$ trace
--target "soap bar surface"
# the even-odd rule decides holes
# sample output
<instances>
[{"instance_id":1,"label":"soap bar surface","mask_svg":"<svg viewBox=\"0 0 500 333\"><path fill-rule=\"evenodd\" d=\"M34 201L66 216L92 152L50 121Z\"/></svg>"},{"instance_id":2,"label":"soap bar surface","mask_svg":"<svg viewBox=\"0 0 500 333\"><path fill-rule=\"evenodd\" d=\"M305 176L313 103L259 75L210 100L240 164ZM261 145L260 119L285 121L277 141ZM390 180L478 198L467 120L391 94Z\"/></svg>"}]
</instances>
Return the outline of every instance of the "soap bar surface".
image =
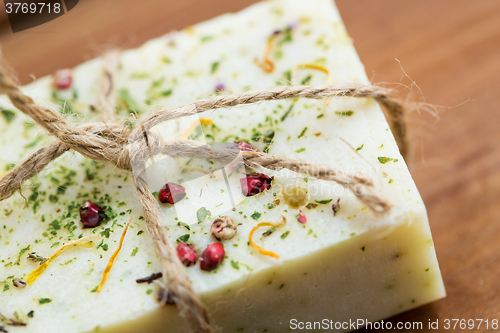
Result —
<instances>
[{"instance_id":1,"label":"soap bar surface","mask_svg":"<svg viewBox=\"0 0 500 333\"><path fill-rule=\"evenodd\" d=\"M292 99L217 110L173 122L162 123L156 127L167 138L187 137L207 143L245 140L259 150L368 175L393 206L389 214L378 217L340 185L311 178L289 171L252 170L273 177L271 188L255 196L227 196L232 187L198 171L207 161L163 158L150 165L146 174L151 191L158 192L167 181L187 185L187 197L174 206L159 203L162 220L173 242L186 241L194 246L199 255L214 239L209 228L218 215L230 216L239 225L234 238L222 241L226 254L221 266L210 272L201 270L199 264L186 268L195 290L207 306L215 327L222 332L286 332L297 322L343 322L362 318L375 322L446 296L433 244L425 207L378 104L371 99L340 98L327 100ZM8 318L20 318L27 326L6 326L7 332L107 332L187 332L189 327L173 306L161 307L155 297L158 284L137 284L134 280L161 271L136 197L132 176L109 165L70 153L56 161L21 190L25 199L18 193L0 204L0 314ZM277 85L321 85L329 83L370 83L332 0L276 0L264 1L235 14L229 14L153 40L139 48L122 52L117 79L117 114L126 126L134 121L131 112L140 117L160 107L173 107L216 94L271 88ZM51 77L40 79L22 89L42 104L58 109L75 122L100 121L94 107L98 102L99 81L102 74L102 61L99 57L74 68L72 88L65 90L53 89ZM31 120L16 111L14 118L0 116L0 167L3 172L52 140ZM90 247L75 246L61 254L34 283L22 289L14 286L11 279L23 278L40 264L27 259L30 252L46 257L67 242L96 233L101 238ZM96 229L82 229L78 210L87 201L95 202L106 211L107 219ZM126 223L134 217L103 291L95 292L107 264L118 244ZM249 242L250 231L261 222L277 222L285 218L285 226L258 229L252 238L258 246L279 255L279 259L259 253ZM14 110L3 96L0 101L3 110ZM335 215L331 206L340 199Z\"/></svg>"}]
</instances>

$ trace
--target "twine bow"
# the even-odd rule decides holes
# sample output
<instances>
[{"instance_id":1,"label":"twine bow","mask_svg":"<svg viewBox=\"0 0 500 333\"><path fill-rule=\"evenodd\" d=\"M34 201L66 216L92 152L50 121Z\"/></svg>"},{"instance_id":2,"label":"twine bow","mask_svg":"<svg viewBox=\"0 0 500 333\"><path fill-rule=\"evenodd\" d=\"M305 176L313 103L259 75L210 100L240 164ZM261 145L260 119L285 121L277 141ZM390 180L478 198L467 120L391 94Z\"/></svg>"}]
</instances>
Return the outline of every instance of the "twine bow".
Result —
<instances>
[{"instance_id":1,"label":"twine bow","mask_svg":"<svg viewBox=\"0 0 500 333\"><path fill-rule=\"evenodd\" d=\"M213 332L206 309L193 290L185 269L178 258L174 244L169 238L159 219L158 204L147 185L145 177L145 161L154 155L163 154L172 157L186 157L209 158L224 161L233 160L240 152L228 149L218 149L189 140L178 140L167 142L150 130L158 123L221 108L272 100L295 98L321 99L335 97L374 98L386 111L402 155L406 154L407 148L403 118L405 106L401 101L393 97L390 90L375 86L350 83L317 87L303 86L282 86L267 90L218 96L198 101L179 107L158 110L150 114L132 129L114 122L114 72L116 68L116 55L107 54L103 57L104 73L101 83L100 108L101 119L106 123L96 123L76 125L70 123L60 114L36 104L32 98L24 94L17 85L6 73L5 67L0 66L0 94L5 94L16 108L31 118L57 140L38 151L12 169L0 179L0 201L7 199L22 187L23 183L39 173L51 162L71 149L88 158L113 163L120 169L134 172L134 179L138 197L143 207L146 227L153 240L155 250L162 267L163 282L182 316L188 320L194 332ZM274 170L287 169L316 178L336 182L350 190L368 207L376 214L386 213L390 208L389 203L380 196L371 179L362 175L348 174L329 166L322 166L282 156L275 156L261 152L241 152L245 165L249 167L262 167Z\"/></svg>"}]
</instances>

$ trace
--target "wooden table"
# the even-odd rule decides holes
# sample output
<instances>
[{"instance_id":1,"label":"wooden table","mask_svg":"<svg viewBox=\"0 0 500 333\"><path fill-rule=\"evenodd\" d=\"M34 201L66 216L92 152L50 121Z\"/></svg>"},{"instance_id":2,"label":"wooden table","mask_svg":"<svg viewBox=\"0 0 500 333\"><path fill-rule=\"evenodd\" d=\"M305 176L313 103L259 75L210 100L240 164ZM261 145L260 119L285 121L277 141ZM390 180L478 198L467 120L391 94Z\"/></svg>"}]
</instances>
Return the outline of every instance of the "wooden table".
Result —
<instances>
[{"instance_id":1,"label":"wooden table","mask_svg":"<svg viewBox=\"0 0 500 333\"><path fill-rule=\"evenodd\" d=\"M413 2L396 0L338 0L338 6L369 76L375 82L399 82L411 86L415 98L426 98L427 102L448 107L440 111L437 117L427 112L412 114L409 118L414 152L410 167L428 209L437 253L448 294L447 298L395 317L390 321L422 321L426 327L429 320L440 320L449 319L500 319L500 190L500 2L493 0L422 0ZM256 1L250 0L151 0L147 1L125 0L85 0L66 15L36 28L12 34L3 9L0 5L0 39L4 55L17 72L22 83L31 82L30 73L39 78L59 68L71 67L100 54L107 44L129 48L174 29L179 29L222 13L241 9ZM483 324L480 332L488 331ZM401 89L403 95L409 91Z\"/></svg>"}]
</instances>

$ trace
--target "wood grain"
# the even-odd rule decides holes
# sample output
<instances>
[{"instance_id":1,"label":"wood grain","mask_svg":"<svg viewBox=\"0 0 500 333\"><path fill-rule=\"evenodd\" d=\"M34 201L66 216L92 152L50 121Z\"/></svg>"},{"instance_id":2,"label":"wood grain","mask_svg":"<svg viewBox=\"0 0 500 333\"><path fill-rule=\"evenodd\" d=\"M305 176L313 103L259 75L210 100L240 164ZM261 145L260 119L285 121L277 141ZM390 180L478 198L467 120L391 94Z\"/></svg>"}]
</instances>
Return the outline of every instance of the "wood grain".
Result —
<instances>
[{"instance_id":1,"label":"wood grain","mask_svg":"<svg viewBox=\"0 0 500 333\"><path fill-rule=\"evenodd\" d=\"M412 114L410 119L414 152L410 167L428 209L437 253L448 294L447 298L390 319L395 324L400 321L421 321L426 326L429 320L460 319L500 319L500 137L500 2L492 0L422 0L413 2L393 0L338 0L337 4L369 76L375 82L400 82L408 86L413 82L403 74L402 67L418 86L411 87L414 98L425 98L427 102L450 107L441 111L438 119L427 112ZM41 77L61 68L74 66L101 53L107 45L117 45L125 48L134 47L174 29L179 29L228 11L238 11L256 0L151 0L147 1L123 0L85 0L65 16L35 28L13 35L4 15L0 15L0 41L4 55L17 72L22 83L31 82L30 74ZM477 332L497 331L483 325Z\"/></svg>"}]
</instances>

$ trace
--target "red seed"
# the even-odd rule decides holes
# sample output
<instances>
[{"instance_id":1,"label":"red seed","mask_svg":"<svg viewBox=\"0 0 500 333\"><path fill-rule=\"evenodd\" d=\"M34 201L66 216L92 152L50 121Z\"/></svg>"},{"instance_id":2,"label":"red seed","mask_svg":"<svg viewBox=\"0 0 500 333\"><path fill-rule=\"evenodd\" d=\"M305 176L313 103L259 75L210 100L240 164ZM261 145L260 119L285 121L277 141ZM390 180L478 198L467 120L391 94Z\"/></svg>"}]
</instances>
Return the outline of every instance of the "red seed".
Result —
<instances>
[{"instance_id":1,"label":"red seed","mask_svg":"<svg viewBox=\"0 0 500 333\"><path fill-rule=\"evenodd\" d=\"M225 252L222 244L218 243L213 243L208 246L204 251L201 256L200 261L200 268L203 270L210 271L218 267L223 260Z\"/></svg>"},{"instance_id":2,"label":"red seed","mask_svg":"<svg viewBox=\"0 0 500 333\"><path fill-rule=\"evenodd\" d=\"M257 173L255 174L248 175L244 178L240 179L241 186L242 192L245 196L252 196L260 193L270 188L272 179L266 175L261 173Z\"/></svg>"},{"instance_id":3,"label":"red seed","mask_svg":"<svg viewBox=\"0 0 500 333\"><path fill-rule=\"evenodd\" d=\"M299 222L303 224L305 224L307 221L307 219L305 215L302 211L303 210L299 210L298 221Z\"/></svg>"},{"instance_id":4,"label":"red seed","mask_svg":"<svg viewBox=\"0 0 500 333\"><path fill-rule=\"evenodd\" d=\"M165 184L161 190L159 192L159 200L163 203L167 203L174 204L178 202L183 199L186 195L185 189L183 186L170 182L166 184Z\"/></svg>"},{"instance_id":5,"label":"red seed","mask_svg":"<svg viewBox=\"0 0 500 333\"><path fill-rule=\"evenodd\" d=\"M93 228L99 225L100 225L103 218L99 215L105 212L99 207L95 204L89 201L88 200L80 209L80 219L83 224L84 228Z\"/></svg>"},{"instance_id":6,"label":"red seed","mask_svg":"<svg viewBox=\"0 0 500 333\"><path fill-rule=\"evenodd\" d=\"M179 258L184 265L188 267L195 264L198 258L198 256L194 247L185 243L180 243L177 247L177 253Z\"/></svg>"},{"instance_id":7,"label":"red seed","mask_svg":"<svg viewBox=\"0 0 500 333\"><path fill-rule=\"evenodd\" d=\"M72 83L72 70L70 69L61 69L63 70L58 70L54 75L53 86L57 89L67 89L71 87Z\"/></svg>"},{"instance_id":8,"label":"red seed","mask_svg":"<svg viewBox=\"0 0 500 333\"><path fill-rule=\"evenodd\" d=\"M241 151L257 151L259 150L243 140L237 140L239 141L235 141L235 143L240 150Z\"/></svg>"}]
</instances>

